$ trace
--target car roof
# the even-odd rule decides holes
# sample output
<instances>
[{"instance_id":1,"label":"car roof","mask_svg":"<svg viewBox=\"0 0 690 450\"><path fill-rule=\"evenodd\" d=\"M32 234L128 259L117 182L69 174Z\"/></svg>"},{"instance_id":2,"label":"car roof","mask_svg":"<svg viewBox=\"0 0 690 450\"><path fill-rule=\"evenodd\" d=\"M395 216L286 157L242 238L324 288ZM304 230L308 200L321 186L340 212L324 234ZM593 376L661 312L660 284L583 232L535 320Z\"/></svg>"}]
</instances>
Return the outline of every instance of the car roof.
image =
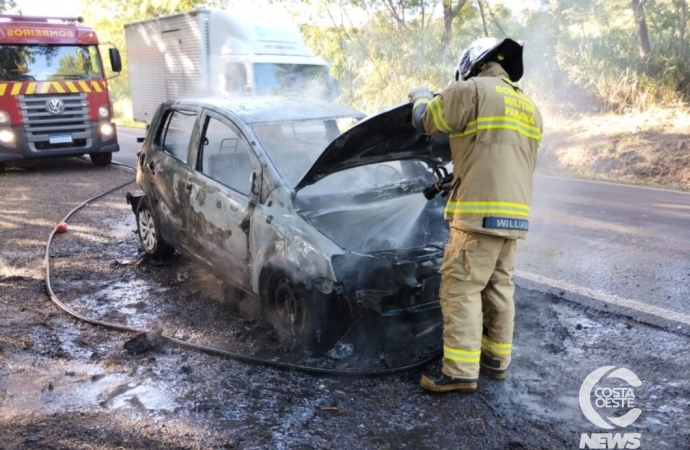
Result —
<instances>
[{"instance_id":1,"label":"car roof","mask_svg":"<svg viewBox=\"0 0 690 450\"><path fill-rule=\"evenodd\" d=\"M361 112L336 102L294 96L282 97L265 96L261 97L229 97L217 96L215 97L182 99L174 103L181 105L186 105L225 110L232 112L247 124L296 122L301 121L330 119L349 117L362 118L366 116Z\"/></svg>"}]
</instances>

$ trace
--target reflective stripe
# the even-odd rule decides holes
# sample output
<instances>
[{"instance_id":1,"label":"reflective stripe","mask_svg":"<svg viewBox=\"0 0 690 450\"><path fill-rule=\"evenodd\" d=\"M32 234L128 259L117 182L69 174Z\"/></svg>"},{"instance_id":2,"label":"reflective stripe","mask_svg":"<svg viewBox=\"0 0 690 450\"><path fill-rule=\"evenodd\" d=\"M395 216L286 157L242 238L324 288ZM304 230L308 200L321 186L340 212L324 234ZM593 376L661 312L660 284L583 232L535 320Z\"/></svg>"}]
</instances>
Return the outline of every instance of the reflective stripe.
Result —
<instances>
[{"instance_id":1,"label":"reflective stripe","mask_svg":"<svg viewBox=\"0 0 690 450\"><path fill-rule=\"evenodd\" d=\"M512 93L514 96L518 97L532 105L536 110L536 107L530 98L522 91L518 85L512 82L509 79L505 78L501 78L503 81L510 85L514 89Z\"/></svg>"},{"instance_id":2,"label":"reflective stripe","mask_svg":"<svg viewBox=\"0 0 690 450\"><path fill-rule=\"evenodd\" d=\"M104 81L92 80L88 81L54 81L26 82L0 83L0 96L10 95L15 96L22 94L26 95L60 93L58 94L83 92L85 93L96 92L100 93L107 92L107 86Z\"/></svg>"},{"instance_id":3,"label":"reflective stripe","mask_svg":"<svg viewBox=\"0 0 690 450\"><path fill-rule=\"evenodd\" d=\"M418 98L413 105L412 117L413 127L417 130L421 132L426 132L423 118L428 108L429 98Z\"/></svg>"},{"instance_id":4,"label":"reflective stripe","mask_svg":"<svg viewBox=\"0 0 690 450\"><path fill-rule=\"evenodd\" d=\"M473 363L478 363L480 359L481 350L474 351L470 351L462 350L444 346L444 357L453 361Z\"/></svg>"},{"instance_id":5,"label":"reflective stripe","mask_svg":"<svg viewBox=\"0 0 690 450\"><path fill-rule=\"evenodd\" d=\"M413 104L413 110L420 104L428 104L430 101L430 99L422 97L417 99L416 99Z\"/></svg>"},{"instance_id":6,"label":"reflective stripe","mask_svg":"<svg viewBox=\"0 0 690 450\"><path fill-rule=\"evenodd\" d=\"M475 133L479 130L506 129L515 131L528 138L541 141L542 134L539 128L532 126L512 117L504 116L497 116L493 117L482 117L468 123L463 131L451 134L451 138L470 135Z\"/></svg>"},{"instance_id":7,"label":"reflective stripe","mask_svg":"<svg viewBox=\"0 0 690 450\"><path fill-rule=\"evenodd\" d=\"M511 355L512 343L501 343L493 341L483 336L482 341L482 350L489 352L495 355Z\"/></svg>"},{"instance_id":8,"label":"reflective stripe","mask_svg":"<svg viewBox=\"0 0 690 450\"><path fill-rule=\"evenodd\" d=\"M444 133L451 133L453 130L447 123L443 117L441 109L440 100L440 96L437 96L432 100L428 103L428 107L435 125L438 130Z\"/></svg>"},{"instance_id":9,"label":"reflective stripe","mask_svg":"<svg viewBox=\"0 0 690 450\"><path fill-rule=\"evenodd\" d=\"M529 217L530 207L525 204L505 202L493 202L489 201L485 202L453 201L448 201L445 211L450 213L469 214L504 214L512 216L525 217Z\"/></svg>"}]
</instances>

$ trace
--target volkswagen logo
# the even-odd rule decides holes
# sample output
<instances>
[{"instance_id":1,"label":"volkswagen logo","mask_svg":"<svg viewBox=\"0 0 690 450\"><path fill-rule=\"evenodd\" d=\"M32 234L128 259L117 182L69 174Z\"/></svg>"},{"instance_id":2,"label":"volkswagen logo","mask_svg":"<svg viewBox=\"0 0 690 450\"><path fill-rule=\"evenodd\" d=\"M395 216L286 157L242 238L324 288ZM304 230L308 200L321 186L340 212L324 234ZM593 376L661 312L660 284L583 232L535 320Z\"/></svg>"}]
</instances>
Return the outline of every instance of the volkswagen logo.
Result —
<instances>
[{"instance_id":1,"label":"volkswagen logo","mask_svg":"<svg viewBox=\"0 0 690 450\"><path fill-rule=\"evenodd\" d=\"M64 111L64 102L59 99L54 99L51 99L46 102L46 108L49 113L54 115L58 115L63 113Z\"/></svg>"}]
</instances>

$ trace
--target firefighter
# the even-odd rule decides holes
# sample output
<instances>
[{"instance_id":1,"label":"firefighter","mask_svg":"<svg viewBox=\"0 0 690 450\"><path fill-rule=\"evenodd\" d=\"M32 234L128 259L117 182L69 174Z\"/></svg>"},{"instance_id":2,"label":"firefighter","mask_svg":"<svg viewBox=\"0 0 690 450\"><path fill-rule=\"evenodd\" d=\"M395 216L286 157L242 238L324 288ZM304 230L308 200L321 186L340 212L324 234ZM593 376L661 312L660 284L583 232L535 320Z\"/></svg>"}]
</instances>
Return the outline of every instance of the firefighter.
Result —
<instances>
[{"instance_id":1,"label":"firefighter","mask_svg":"<svg viewBox=\"0 0 690 450\"><path fill-rule=\"evenodd\" d=\"M514 318L514 302L513 265L517 239L524 238L528 229L533 175L542 134L542 119L533 101L515 84L523 75L522 46L511 39L482 38L475 41L461 54L455 77L456 81L436 96L425 87L414 88L409 94L413 105L413 126L427 135L449 134L454 176L444 214L451 228L440 271L442 277L440 295L444 323L443 342L444 357L441 376L421 376L421 387L436 392L460 391L471 392L476 390L480 369L494 379L504 379L511 358Z\"/></svg>"}]
</instances>

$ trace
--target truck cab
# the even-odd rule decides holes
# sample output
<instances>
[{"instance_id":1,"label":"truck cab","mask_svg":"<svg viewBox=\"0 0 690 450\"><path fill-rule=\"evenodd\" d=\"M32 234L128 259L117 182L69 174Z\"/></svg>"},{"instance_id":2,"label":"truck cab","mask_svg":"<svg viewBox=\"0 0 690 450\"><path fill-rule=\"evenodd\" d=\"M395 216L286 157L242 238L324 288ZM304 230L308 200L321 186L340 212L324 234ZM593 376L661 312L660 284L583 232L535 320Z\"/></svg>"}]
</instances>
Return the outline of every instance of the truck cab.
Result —
<instances>
[{"instance_id":1,"label":"truck cab","mask_svg":"<svg viewBox=\"0 0 690 450\"><path fill-rule=\"evenodd\" d=\"M113 112L97 36L93 29L81 25L82 18L70 18L0 15L0 169L4 170L6 163L21 160L89 154L93 164L106 165L111 162L112 153L119 150L115 125L112 121ZM111 69L117 73L122 69L118 49L110 49Z\"/></svg>"},{"instance_id":2,"label":"truck cab","mask_svg":"<svg viewBox=\"0 0 690 450\"><path fill-rule=\"evenodd\" d=\"M257 14L247 14L241 11L219 11L208 16L209 38L212 66L221 69L212 71L211 85L215 87L215 93L221 94L265 96L288 95L301 95L306 97L329 100L335 100L337 94L334 80L330 77L328 63L321 58L314 56L304 43L300 30L290 19L274 12L256 21Z\"/></svg>"}]
</instances>

